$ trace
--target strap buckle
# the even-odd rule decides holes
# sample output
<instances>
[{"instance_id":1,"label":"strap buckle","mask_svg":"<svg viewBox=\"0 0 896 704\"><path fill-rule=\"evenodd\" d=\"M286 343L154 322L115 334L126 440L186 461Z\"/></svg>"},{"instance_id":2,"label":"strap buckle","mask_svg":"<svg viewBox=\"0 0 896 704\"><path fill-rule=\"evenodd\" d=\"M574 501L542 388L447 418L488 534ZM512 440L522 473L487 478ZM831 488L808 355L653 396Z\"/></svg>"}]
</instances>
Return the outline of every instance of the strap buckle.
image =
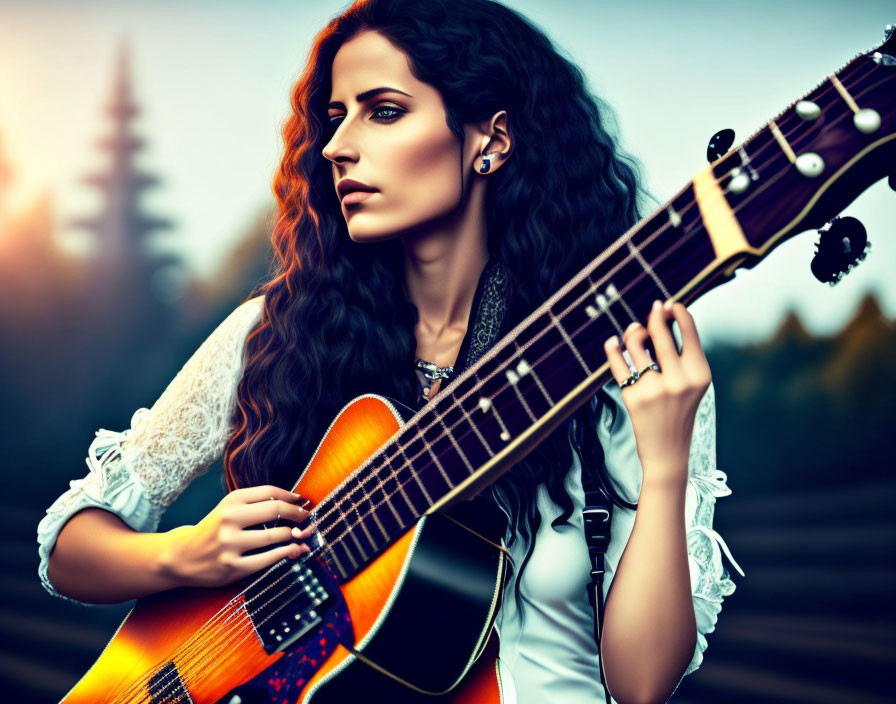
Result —
<instances>
[{"instance_id":1,"label":"strap buckle","mask_svg":"<svg viewBox=\"0 0 896 704\"><path fill-rule=\"evenodd\" d=\"M604 523L608 521L610 517L610 512L606 508L595 506L585 506L582 512L585 519L589 519L593 521L595 517L602 515L599 521Z\"/></svg>"}]
</instances>

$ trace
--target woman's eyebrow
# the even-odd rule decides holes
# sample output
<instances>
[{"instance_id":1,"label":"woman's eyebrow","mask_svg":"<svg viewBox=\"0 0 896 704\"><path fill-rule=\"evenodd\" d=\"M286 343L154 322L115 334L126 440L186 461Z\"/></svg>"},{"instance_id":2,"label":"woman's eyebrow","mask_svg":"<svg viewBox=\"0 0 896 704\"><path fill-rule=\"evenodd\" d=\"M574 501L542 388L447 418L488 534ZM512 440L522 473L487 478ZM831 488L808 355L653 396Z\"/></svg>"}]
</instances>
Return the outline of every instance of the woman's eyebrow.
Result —
<instances>
[{"instance_id":1,"label":"woman's eyebrow","mask_svg":"<svg viewBox=\"0 0 896 704\"><path fill-rule=\"evenodd\" d=\"M411 95L395 88L387 87L378 87L361 93L356 96L356 101L360 103L382 93L389 92L394 92L413 98ZM345 108L344 104L337 101L329 103L328 108L340 107Z\"/></svg>"}]
</instances>

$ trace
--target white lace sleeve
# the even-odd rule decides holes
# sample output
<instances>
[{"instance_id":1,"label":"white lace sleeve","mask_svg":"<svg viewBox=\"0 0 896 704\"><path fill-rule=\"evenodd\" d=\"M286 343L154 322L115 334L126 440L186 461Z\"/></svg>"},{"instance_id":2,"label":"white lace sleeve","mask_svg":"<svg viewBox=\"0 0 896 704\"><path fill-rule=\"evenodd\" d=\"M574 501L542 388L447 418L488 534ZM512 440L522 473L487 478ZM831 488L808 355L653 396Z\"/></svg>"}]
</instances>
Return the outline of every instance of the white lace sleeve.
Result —
<instances>
[{"instance_id":1,"label":"white lace sleeve","mask_svg":"<svg viewBox=\"0 0 896 704\"><path fill-rule=\"evenodd\" d=\"M691 443L685 506L685 517L691 588L697 627L697 642L693 656L684 674L689 674L700 667L707 644L706 635L714 630L724 597L734 592L735 586L722 562L723 553L742 577L743 572L734 560L724 540L712 527L716 498L729 495L731 491L726 484L727 477L716 465L716 432L714 387L712 383L698 406ZM642 472L630 419L621 398L621 390L614 380L604 387L616 403L617 421L612 423L608 408L603 408L600 437L605 449L607 469L615 488L628 500L634 501L640 492ZM635 511L616 507L613 514L610 545L607 550L607 577L614 574L633 527ZM605 596L610 586L605 582Z\"/></svg>"},{"instance_id":2,"label":"white lace sleeve","mask_svg":"<svg viewBox=\"0 0 896 704\"><path fill-rule=\"evenodd\" d=\"M697 627L697 644L693 657L684 674L689 674L700 667L707 644L706 634L713 631L725 597L734 592L735 586L722 562L722 552L741 576L745 576L719 533L712 528L716 499L731 494L725 473L716 466L716 421L714 388L712 383L698 406L689 459L689 474L685 509L690 575Z\"/></svg>"},{"instance_id":3,"label":"white lace sleeve","mask_svg":"<svg viewBox=\"0 0 896 704\"><path fill-rule=\"evenodd\" d=\"M177 374L150 409L140 408L132 415L130 427L119 433L100 428L89 448L86 462L90 471L84 478L72 480L69 489L50 506L37 528L40 562L38 571L43 586L53 595L73 601L55 590L49 580L47 570L49 557L61 529L71 516L86 507L99 507L114 513L135 530L145 532L156 530L161 515L194 478L205 472L212 463L221 456L231 433L231 419L236 399L236 389L244 367L244 342L261 315L263 298L259 296L244 303L231 313L199 347Z\"/></svg>"}]
</instances>

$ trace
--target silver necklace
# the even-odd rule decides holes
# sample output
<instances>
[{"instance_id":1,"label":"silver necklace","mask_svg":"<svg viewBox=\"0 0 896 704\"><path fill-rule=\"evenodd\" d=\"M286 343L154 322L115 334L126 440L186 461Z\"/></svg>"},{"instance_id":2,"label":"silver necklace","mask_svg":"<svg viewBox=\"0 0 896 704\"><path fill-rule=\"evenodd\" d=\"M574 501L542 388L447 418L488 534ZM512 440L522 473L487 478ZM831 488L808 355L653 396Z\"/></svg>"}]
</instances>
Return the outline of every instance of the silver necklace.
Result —
<instances>
[{"instance_id":1,"label":"silver necklace","mask_svg":"<svg viewBox=\"0 0 896 704\"><path fill-rule=\"evenodd\" d=\"M415 363L416 369L421 370L424 376L431 384L423 388L423 393L424 397L428 398L433 383L439 379L443 379L447 381L453 373L454 369L451 365L445 367L441 367L432 362L426 361L420 358L416 358Z\"/></svg>"}]
</instances>

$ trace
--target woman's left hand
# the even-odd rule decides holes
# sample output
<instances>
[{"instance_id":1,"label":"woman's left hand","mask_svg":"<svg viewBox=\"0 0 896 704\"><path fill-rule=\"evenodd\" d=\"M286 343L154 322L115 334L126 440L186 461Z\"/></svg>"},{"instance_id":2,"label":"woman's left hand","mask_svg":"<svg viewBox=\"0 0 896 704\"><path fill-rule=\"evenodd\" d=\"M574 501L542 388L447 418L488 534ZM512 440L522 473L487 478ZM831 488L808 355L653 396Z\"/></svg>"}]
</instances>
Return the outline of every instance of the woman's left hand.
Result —
<instances>
[{"instance_id":1,"label":"woman's left hand","mask_svg":"<svg viewBox=\"0 0 896 704\"><path fill-rule=\"evenodd\" d=\"M647 370L635 383L622 388L621 395L630 416L644 473L644 480L683 485L686 480L690 447L697 407L711 383L711 373L692 317L683 304L677 301L669 308L655 300L645 327L635 321L624 331L622 343L628 351L639 373L653 363L644 345L650 339L661 371ZM604 343L612 375L620 385L632 373L623 355L618 339L615 335ZM680 355L668 323L672 318L678 323L682 341Z\"/></svg>"}]
</instances>

